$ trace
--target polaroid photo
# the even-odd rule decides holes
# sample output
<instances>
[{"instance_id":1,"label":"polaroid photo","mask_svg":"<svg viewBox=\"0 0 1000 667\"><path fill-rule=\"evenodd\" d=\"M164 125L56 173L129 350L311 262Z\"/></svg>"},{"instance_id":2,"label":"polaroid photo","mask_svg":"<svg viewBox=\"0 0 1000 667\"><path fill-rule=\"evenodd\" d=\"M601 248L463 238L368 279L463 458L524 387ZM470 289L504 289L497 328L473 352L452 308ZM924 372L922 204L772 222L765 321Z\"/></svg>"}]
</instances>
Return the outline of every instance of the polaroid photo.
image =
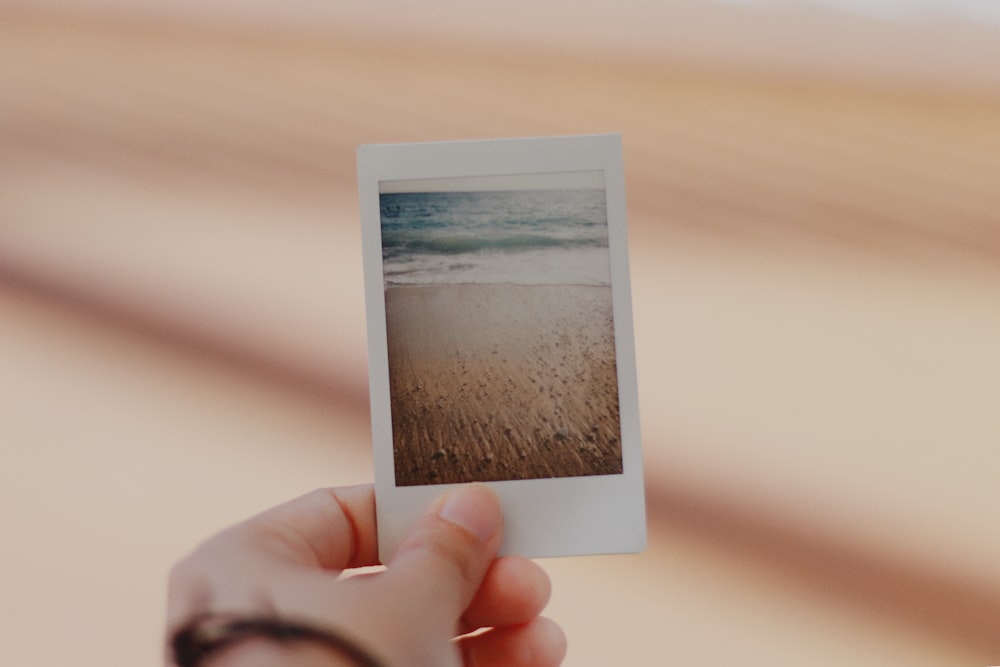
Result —
<instances>
[{"instance_id":1,"label":"polaroid photo","mask_svg":"<svg viewBox=\"0 0 1000 667\"><path fill-rule=\"evenodd\" d=\"M435 497L454 486L475 481L488 483L500 496L506 521L502 552L531 557L636 552L645 547L646 529L629 274L621 139L616 135L360 146L358 152L359 192L363 242L377 515L381 558L387 560L408 528Z\"/></svg>"}]
</instances>

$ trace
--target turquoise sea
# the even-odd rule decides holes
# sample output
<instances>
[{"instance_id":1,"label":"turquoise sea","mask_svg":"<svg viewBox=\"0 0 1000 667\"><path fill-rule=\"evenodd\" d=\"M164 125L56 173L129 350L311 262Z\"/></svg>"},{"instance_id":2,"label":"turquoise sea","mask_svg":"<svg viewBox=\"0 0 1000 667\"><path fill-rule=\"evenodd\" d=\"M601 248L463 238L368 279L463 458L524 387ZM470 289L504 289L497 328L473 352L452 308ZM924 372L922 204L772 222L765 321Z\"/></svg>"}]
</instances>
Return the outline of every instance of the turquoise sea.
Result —
<instances>
[{"instance_id":1,"label":"turquoise sea","mask_svg":"<svg viewBox=\"0 0 1000 667\"><path fill-rule=\"evenodd\" d=\"M609 285L610 281L605 193L603 189L564 189L507 191L384 193L380 195L382 248L384 277L387 285L481 283Z\"/></svg>"}]
</instances>

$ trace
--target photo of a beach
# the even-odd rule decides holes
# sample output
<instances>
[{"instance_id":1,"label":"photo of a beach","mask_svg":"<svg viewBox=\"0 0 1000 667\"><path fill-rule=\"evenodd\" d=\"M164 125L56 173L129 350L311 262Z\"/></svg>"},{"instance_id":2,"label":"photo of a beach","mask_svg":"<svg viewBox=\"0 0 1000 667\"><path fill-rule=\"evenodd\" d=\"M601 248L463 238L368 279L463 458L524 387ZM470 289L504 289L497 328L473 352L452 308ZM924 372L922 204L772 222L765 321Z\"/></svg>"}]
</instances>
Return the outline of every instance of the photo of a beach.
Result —
<instances>
[{"instance_id":1,"label":"photo of a beach","mask_svg":"<svg viewBox=\"0 0 1000 667\"><path fill-rule=\"evenodd\" d=\"M622 474L622 455L607 219L602 171L381 182L379 196L395 484L399 486Z\"/></svg>"}]
</instances>

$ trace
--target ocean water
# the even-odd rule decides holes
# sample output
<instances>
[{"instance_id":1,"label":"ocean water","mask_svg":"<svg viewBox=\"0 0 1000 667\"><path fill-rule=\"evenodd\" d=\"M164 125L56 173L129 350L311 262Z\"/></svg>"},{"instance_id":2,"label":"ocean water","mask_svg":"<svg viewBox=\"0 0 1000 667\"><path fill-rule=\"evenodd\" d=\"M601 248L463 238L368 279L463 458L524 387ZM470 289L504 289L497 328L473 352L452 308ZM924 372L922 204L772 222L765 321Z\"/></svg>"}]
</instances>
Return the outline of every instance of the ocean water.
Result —
<instances>
[{"instance_id":1,"label":"ocean water","mask_svg":"<svg viewBox=\"0 0 1000 667\"><path fill-rule=\"evenodd\" d=\"M610 272L605 192L601 189L387 193L380 194L383 268L386 285L413 284L490 283L610 285Z\"/></svg>"}]
</instances>

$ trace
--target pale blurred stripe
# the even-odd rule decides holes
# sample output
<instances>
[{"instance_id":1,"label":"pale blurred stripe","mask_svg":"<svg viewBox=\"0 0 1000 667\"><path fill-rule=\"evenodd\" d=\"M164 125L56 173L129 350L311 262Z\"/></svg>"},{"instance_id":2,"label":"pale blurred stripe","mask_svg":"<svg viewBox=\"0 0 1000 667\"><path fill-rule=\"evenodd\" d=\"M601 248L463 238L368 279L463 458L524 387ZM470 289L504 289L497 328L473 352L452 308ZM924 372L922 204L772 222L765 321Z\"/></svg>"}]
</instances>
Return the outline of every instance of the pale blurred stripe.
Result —
<instances>
[{"instance_id":1,"label":"pale blurred stripe","mask_svg":"<svg viewBox=\"0 0 1000 667\"><path fill-rule=\"evenodd\" d=\"M363 308L354 181L354 145L365 142L622 130L625 136L640 379L654 540L643 557L549 561L558 589L551 613L565 622L574 643L569 664L977 664L1000 659L1000 539L995 528L999 376L1000 288L1000 97L989 93L736 76L681 65L563 56L451 46L229 30L9 13L0 22L0 251L3 393L3 522L25 537L5 549L0 613L14 631L9 662L137 664L156 648L163 570L177 555L219 524L309 487L368 478Z\"/></svg>"}]
</instances>

